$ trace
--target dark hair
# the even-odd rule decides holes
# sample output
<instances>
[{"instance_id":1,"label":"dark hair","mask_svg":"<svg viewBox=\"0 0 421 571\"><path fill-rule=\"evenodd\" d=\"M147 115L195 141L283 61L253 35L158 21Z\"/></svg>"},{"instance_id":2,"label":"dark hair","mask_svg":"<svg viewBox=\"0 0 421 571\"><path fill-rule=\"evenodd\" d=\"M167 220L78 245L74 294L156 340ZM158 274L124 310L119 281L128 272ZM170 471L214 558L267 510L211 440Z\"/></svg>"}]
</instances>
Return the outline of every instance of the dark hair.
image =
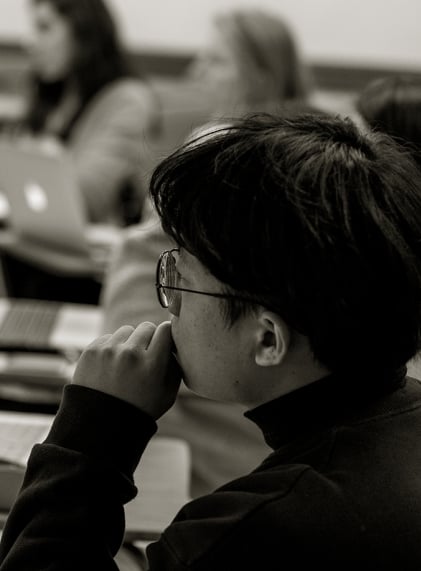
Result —
<instances>
[{"instance_id":1,"label":"dark hair","mask_svg":"<svg viewBox=\"0 0 421 571\"><path fill-rule=\"evenodd\" d=\"M89 100L104 86L115 79L130 75L129 67L120 44L115 24L111 14L102 0L32 0L34 4L47 3L69 23L77 46L77 54L72 73L78 89L82 109ZM42 131L47 117L50 112L60 101L66 81L60 81L52 83L42 81L39 77L35 76L32 82L32 91L27 118L27 124L34 133ZM73 119L61 135L66 138L74 122Z\"/></svg>"},{"instance_id":2,"label":"dark hair","mask_svg":"<svg viewBox=\"0 0 421 571\"><path fill-rule=\"evenodd\" d=\"M349 119L305 114L292 117L250 116L185 146L164 160L156 169L151 180L151 194L165 230L176 242L197 257L212 274L226 285L227 291L258 300L261 305L277 311L291 327L307 336L316 359L334 372L360 368L393 370L405 364L420 347L421 301L421 183L412 159L388 137L379 134L363 135ZM232 322L256 305L226 299L227 316Z\"/></svg>"},{"instance_id":3,"label":"dark hair","mask_svg":"<svg viewBox=\"0 0 421 571\"><path fill-rule=\"evenodd\" d=\"M387 133L408 146L412 146L414 157L421 167L421 77L404 74L376 79L371 82L363 89L358 98L356 104L357 111L371 128Z\"/></svg>"}]
</instances>

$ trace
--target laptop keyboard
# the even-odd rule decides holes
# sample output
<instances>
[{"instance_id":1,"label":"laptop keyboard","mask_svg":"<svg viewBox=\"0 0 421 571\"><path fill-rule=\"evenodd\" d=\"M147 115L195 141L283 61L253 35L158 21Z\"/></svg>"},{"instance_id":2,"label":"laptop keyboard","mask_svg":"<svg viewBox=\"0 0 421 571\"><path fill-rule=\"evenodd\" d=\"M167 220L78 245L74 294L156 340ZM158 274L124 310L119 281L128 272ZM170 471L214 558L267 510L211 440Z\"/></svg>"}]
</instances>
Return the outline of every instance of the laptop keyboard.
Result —
<instances>
[{"instance_id":1,"label":"laptop keyboard","mask_svg":"<svg viewBox=\"0 0 421 571\"><path fill-rule=\"evenodd\" d=\"M7 313L0 327L0 346L12 348L14 347L31 349L48 347L48 341L61 305L61 303L37 301L13 300L12 304Z\"/></svg>"}]
</instances>

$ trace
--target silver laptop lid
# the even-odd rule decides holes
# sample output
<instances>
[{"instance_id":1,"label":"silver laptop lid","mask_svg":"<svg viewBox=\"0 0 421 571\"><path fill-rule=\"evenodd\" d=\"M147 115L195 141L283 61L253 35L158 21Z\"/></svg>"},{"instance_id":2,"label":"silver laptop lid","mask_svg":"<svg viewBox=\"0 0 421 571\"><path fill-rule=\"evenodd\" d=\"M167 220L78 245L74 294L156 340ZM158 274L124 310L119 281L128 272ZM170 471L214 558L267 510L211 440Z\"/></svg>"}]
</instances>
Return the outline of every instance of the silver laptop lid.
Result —
<instances>
[{"instance_id":1,"label":"silver laptop lid","mask_svg":"<svg viewBox=\"0 0 421 571\"><path fill-rule=\"evenodd\" d=\"M0 192L4 193L10 205L10 223L12 230L26 239L45 245L52 249L75 253L88 254L88 245L85 235L86 221L82 198L77 183L70 156L65 153L49 155L39 150L1 142L0 147Z\"/></svg>"}]
</instances>

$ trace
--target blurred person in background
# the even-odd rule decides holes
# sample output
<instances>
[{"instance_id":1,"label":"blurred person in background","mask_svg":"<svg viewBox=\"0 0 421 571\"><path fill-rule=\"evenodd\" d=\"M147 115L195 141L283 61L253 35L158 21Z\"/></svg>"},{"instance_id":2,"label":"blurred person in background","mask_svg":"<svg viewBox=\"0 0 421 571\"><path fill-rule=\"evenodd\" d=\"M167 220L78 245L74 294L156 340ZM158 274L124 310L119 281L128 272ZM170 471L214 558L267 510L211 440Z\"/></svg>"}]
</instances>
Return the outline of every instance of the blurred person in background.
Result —
<instances>
[{"instance_id":1,"label":"blurred person in background","mask_svg":"<svg viewBox=\"0 0 421 571\"><path fill-rule=\"evenodd\" d=\"M155 127L158 115L151 88L146 81L131 74L126 56L120 44L114 20L103 0L31 0L29 5L33 31L29 47L30 71L27 108L23 119L15 130L17 142L50 153L68 152L72 160L89 222L124 226L138 222L147 208L146 192L141 167L142 148L148 135ZM98 303L101 284L89 278L71 278L54 275L49 270L7 254L2 258L9 295L85 303Z\"/></svg>"},{"instance_id":2,"label":"blurred person in background","mask_svg":"<svg viewBox=\"0 0 421 571\"><path fill-rule=\"evenodd\" d=\"M181 75L169 78L155 77L151 80L161 114L160 128L155 129L157 137L153 141L152 153L148 165L148 180L154 168L164 157L181 145L190 134L194 136L217 123L223 123L249 112L278 112L286 103L307 106L313 102L314 91L310 70L301 56L299 44L291 29L282 17L257 9L241 8L215 14L210 23L211 34L204 47L195 54Z\"/></svg>"},{"instance_id":3,"label":"blurred person in background","mask_svg":"<svg viewBox=\"0 0 421 571\"><path fill-rule=\"evenodd\" d=\"M366 127L389 135L406 148L421 169L421 78L404 74L400 74L373 80L360 92L356 102L356 108ZM421 361L419 356L408 362L408 373L421 380Z\"/></svg>"},{"instance_id":4,"label":"blurred person in background","mask_svg":"<svg viewBox=\"0 0 421 571\"><path fill-rule=\"evenodd\" d=\"M406 147L413 155L417 162L421 167L421 78L404 74L376 79L370 82L359 94L356 104L357 110L366 125L373 129L383 132L393 137Z\"/></svg>"},{"instance_id":5,"label":"blurred person in background","mask_svg":"<svg viewBox=\"0 0 421 571\"><path fill-rule=\"evenodd\" d=\"M30 0L30 6L33 34L29 47L31 70L28 107L24 123L27 132L42 146L49 148L53 145L63 146L70 151L74 161L78 180L85 202L89 220L93 222L110 222L120 225L139 221L145 189L137 187L140 149L146 133L151 129L155 119L155 107L152 93L147 84L132 74L117 34L115 23L105 3L101 0Z\"/></svg>"},{"instance_id":6,"label":"blurred person in background","mask_svg":"<svg viewBox=\"0 0 421 571\"><path fill-rule=\"evenodd\" d=\"M205 84L215 96L215 116L236 116L249 111L277 111L280 105L286 101L308 102L311 92L312 84L308 67L302 59L298 42L288 24L279 16L257 9L240 9L215 15L209 44L192 63L188 71L188 76Z\"/></svg>"}]
</instances>

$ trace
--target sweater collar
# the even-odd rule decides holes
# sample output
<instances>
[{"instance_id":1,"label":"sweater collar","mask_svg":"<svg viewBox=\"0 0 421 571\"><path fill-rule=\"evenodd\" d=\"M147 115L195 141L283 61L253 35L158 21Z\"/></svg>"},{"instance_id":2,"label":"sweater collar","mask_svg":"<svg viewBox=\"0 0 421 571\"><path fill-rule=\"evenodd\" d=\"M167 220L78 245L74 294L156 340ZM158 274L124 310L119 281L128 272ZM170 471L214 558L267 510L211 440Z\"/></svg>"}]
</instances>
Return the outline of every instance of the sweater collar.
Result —
<instances>
[{"instance_id":1,"label":"sweater collar","mask_svg":"<svg viewBox=\"0 0 421 571\"><path fill-rule=\"evenodd\" d=\"M263 433L266 442L273 450L294 439L307 433L329 428L346 419L355 419L373 403L380 403L383 397L405 385L406 366L396 371L380 374L361 374L352 378L336 374L330 374L308 385L259 406L246 412L245 416L257 425Z\"/></svg>"}]
</instances>

